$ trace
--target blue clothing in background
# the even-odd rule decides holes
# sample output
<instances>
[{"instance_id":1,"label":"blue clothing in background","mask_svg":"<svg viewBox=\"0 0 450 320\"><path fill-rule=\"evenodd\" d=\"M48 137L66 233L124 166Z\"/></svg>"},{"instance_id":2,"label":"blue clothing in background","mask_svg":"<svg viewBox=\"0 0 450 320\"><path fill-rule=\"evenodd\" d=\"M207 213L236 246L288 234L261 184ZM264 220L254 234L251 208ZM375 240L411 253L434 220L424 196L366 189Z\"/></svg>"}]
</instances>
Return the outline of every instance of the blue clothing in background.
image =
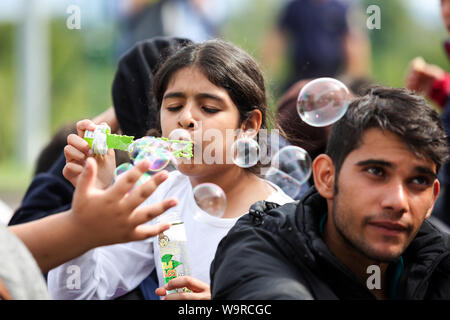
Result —
<instances>
[{"instance_id":1,"label":"blue clothing in background","mask_svg":"<svg viewBox=\"0 0 450 320\"><path fill-rule=\"evenodd\" d=\"M298 80L312 78L328 76L332 77L338 74L340 68L344 62L345 57L344 52L345 36L348 32L347 17L347 6L336 0L316 1L318 0L295 0L288 3L282 12L281 16L278 23L279 27L282 31L287 32L291 46L291 59L293 67L293 73L289 82L291 84Z\"/></svg>"}]
</instances>

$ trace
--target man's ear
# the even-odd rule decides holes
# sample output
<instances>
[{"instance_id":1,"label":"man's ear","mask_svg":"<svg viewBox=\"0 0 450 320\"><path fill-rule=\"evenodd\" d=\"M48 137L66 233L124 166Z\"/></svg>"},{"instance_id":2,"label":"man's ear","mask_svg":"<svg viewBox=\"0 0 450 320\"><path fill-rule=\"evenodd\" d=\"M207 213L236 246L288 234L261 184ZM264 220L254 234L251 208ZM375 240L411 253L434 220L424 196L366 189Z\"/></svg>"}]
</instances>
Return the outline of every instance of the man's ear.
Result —
<instances>
[{"instance_id":1,"label":"man's ear","mask_svg":"<svg viewBox=\"0 0 450 320\"><path fill-rule=\"evenodd\" d=\"M260 110L256 109L254 110L253 110L251 114L246 120L242 122L241 127L240 129L244 132L245 132L247 137L252 138L257 134L261 126L262 122L262 114Z\"/></svg>"},{"instance_id":2,"label":"man's ear","mask_svg":"<svg viewBox=\"0 0 450 320\"><path fill-rule=\"evenodd\" d=\"M431 205L426 214L425 219L427 219L430 217L434 207L434 205L439 194L440 190L440 184L437 178L435 181L433 185L433 190L432 201Z\"/></svg>"},{"instance_id":3,"label":"man's ear","mask_svg":"<svg viewBox=\"0 0 450 320\"><path fill-rule=\"evenodd\" d=\"M333 164L332 160L328 155L324 154L319 154L313 162L313 171L314 183L317 190L321 196L328 200L333 200L334 196L335 168Z\"/></svg>"}]
</instances>

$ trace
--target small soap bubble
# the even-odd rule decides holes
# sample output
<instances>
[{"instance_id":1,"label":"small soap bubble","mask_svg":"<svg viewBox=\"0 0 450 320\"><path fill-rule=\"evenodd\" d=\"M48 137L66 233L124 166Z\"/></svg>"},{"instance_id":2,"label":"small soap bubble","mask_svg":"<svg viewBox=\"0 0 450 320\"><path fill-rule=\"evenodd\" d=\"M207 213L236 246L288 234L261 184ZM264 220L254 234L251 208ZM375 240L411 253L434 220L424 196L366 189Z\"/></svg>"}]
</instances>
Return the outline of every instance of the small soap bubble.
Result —
<instances>
[{"instance_id":1,"label":"small soap bubble","mask_svg":"<svg viewBox=\"0 0 450 320\"><path fill-rule=\"evenodd\" d=\"M196 186L193 190L194 197L195 201L200 208L211 215L215 217L221 218L225 212L226 206L226 196L223 190L218 186L214 184L210 183L203 183Z\"/></svg>"},{"instance_id":2,"label":"small soap bubble","mask_svg":"<svg viewBox=\"0 0 450 320\"><path fill-rule=\"evenodd\" d=\"M244 137L236 140L233 144L231 148L232 161L238 166L244 168L252 167L256 165L259 159L260 148L258 144L253 138Z\"/></svg>"},{"instance_id":3,"label":"small soap bubble","mask_svg":"<svg viewBox=\"0 0 450 320\"><path fill-rule=\"evenodd\" d=\"M272 158L271 168L267 172L265 178L279 186L283 191L291 197L295 198L301 190L302 186L310 177L312 170L311 159L308 153L302 148L295 146L286 146L278 151Z\"/></svg>"},{"instance_id":4,"label":"small soap bubble","mask_svg":"<svg viewBox=\"0 0 450 320\"><path fill-rule=\"evenodd\" d=\"M303 121L312 126L317 127L324 127L332 124L341 118L345 113L350 102L351 96L349 91L343 83L333 78L318 78L306 84L299 93L297 101L297 111Z\"/></svg>"},{"instance_id":5,"label":"small soap bubble","mask_svg":"<svg viewBox=\"0 0 450 320\"><path fill-rule=\"evenodd\" d=\"M133 164L129 163L130 162L125 162L118 166L115 170L115 175L118 176L132 169L133 168Z\"/></svg>"}]
</instances>

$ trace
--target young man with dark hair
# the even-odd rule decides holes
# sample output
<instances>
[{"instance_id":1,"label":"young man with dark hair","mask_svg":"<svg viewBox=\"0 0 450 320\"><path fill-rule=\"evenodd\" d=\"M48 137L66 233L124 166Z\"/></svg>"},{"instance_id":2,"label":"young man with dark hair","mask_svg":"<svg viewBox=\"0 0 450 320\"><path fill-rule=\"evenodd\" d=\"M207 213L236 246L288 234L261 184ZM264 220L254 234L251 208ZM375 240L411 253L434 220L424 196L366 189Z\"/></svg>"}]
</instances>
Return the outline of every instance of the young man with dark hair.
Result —
<instances>
[{"instance_id":1,"label":"young man with dark hair","mask_svg":"<svg viewBox=\"0 0 450 320\"><path fill-rule=\"evenodd\" d=\"M450 235L440 232L434 225L427 221L439 192L439 183L436 177L438 170L447 159L447 139L438 115L423 99L407 90L376 87L368 94L354 100L343 117L333 126L326 154L318 155L313 164L315 186L300 201L280 206L261 201L253 205L248 215L241 218L220 243L211 268L211 287L213 299L450 299Z\"/></svg>"}]
</instances>

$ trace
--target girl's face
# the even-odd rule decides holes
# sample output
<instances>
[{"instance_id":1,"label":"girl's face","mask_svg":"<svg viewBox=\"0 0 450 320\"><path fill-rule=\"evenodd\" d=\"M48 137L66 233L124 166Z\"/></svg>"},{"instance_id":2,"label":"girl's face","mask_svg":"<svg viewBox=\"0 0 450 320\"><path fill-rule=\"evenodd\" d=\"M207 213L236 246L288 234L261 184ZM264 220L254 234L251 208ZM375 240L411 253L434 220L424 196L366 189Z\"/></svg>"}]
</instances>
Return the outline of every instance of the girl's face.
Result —
<instances>
[{"instance_id":1,"label":"girl's face","mask_svg":"<svg viewBox=\"0 0 450 320\"><path fill-rule=\"evenodd\" d=\"M227 159L234 139L234 135L227 137L227 128L234 131L240 127L238 110L225 89L215 85L208 80L201 70L195 67L186 67L176 72L170 80L163 96L160 115L162 135L167 138L173 130L181 128L186 130L191 134L191 138L194 143L194 154L195 158L188 161L179 162L178 169L184 174L192 176L205 175L213 172L223 166L231 165Z\"/></svg>"}]
</instances>

